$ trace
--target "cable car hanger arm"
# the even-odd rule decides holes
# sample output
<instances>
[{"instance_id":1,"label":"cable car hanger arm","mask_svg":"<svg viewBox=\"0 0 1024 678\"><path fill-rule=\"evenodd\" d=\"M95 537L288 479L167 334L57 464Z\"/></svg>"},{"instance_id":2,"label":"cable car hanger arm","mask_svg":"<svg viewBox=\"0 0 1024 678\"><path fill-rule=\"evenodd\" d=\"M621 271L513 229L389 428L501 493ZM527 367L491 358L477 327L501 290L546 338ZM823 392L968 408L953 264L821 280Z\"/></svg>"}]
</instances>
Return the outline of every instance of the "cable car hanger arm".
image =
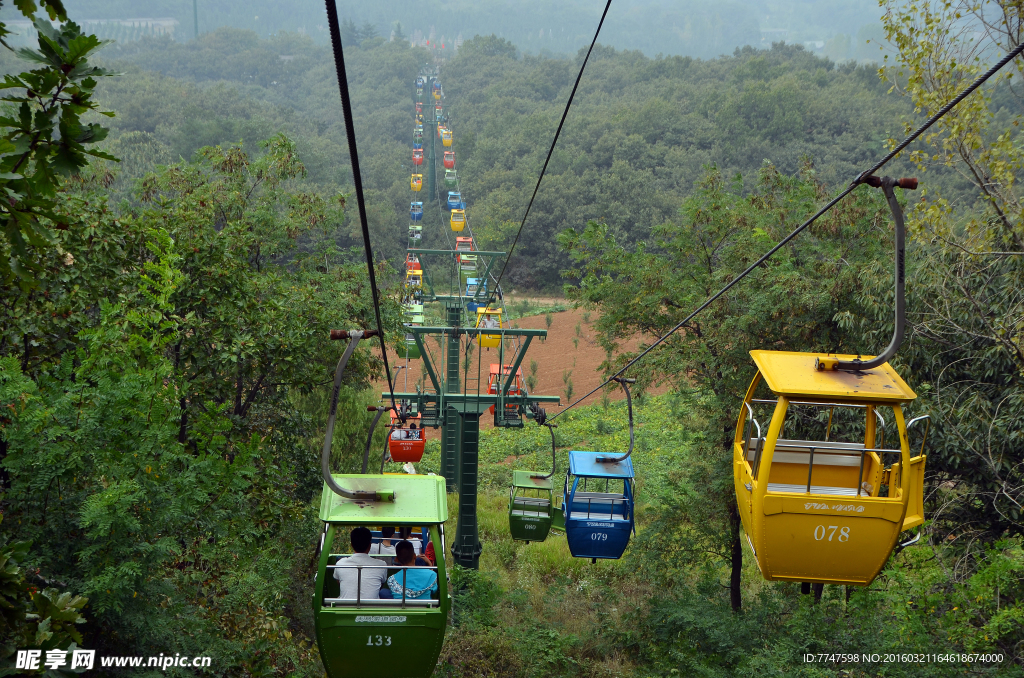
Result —
<instances>
[{"instance_id":1,"label":"cable car hanger arm","mask_svg":"<svg viewBox=\"0 0 1024 678\"><path fill-rule=\"evenodd\" d=\"M905 280L905 228L903 211L896 198L894 190L897 186L906 190L916 190L918 183L916 178L895 179L888 177L867 176L862 182L868 185L882 188L895 222L895 315L894 334L889 344L883 352L870 360L855 359L851 361L845 361L834 358L816 358L815 367L820 370L861 371L876 368L889 361L896 353L902 342L905 333L906 321Z\"/></svg>"},{"instance_id":2,"label":"cable car hanger arm","mask_svg":"<svg viewBox=\"0 0 1024 678\"><path fill-rule=\"evenodd\" d=\"M338 397L344 370L358 343L361 339L371 337L377 334L377 330L357 331L331 330L330 335L333 340L349 339L349 343L340 359L336 369L329 406L329 412L324 444L321 460L322 474L325 482L332 491L345 498L349 499L374 502L379 501L393 501L393 494L386 491L359 491L349 490L338 485L330 471L330 455L337 409Z\"/></svg>"},{"instance_id":3,"label":"cable car hanger arm","mask_svg":"<svg viewBox=\"0 0 1024 678\"><path fill-rule=\"evenodd\" d=\"M631 395L627 384L635 383L636 379L634 378L614 377L613 380L619 383L625 392L627 401L628 416L630 440L627 453L619 457L598 457L596 461L602 463L617 463L626 460L631 454L634 448L635 439L633 413L631 402Z\"/></svg>"}]
</instances>

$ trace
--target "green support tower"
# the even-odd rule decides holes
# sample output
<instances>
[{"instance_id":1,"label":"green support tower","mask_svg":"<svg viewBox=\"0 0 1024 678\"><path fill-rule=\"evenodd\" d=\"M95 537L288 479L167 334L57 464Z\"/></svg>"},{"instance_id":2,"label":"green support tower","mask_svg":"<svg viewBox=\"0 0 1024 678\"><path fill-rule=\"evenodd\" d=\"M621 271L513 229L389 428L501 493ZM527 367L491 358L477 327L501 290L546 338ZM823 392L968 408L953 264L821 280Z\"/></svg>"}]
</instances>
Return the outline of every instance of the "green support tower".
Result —
<instances>
[{"instance_id":1,"label":"green support tower","mask_svg":"<svg viewBox=\"0 0 1024 678\"><path fill-rule=\"evenodd\" d=\"M426 257L437 257L452 270L457 270L457 252L448 250L410 249L409 253L419 256L424 272L424 301L437 303L444 309L446 325L441 327L409 326L404 329L412 334L420 351L429 385L420 392L395 392L395 398L410 403L422 418L422 425L441 429L441 471L449 492L454 491L459 495L458 524L451 548L454 561L464 567L477 569L482 548L479 538L477 508L480 417L493 409L495 426L522 427L526 418L532 418L532 406L545 403L560 403L559 396L532 395L524 388L516 394L511 393L515 376L534 337L546 337L546 329L476 328L476 313L467 313L468 304L482 304L487 301L482 285L473 297L464 295L465 289L456 280L454 294L439 294L426 264ZM468 373L462 380L463 338L477 343L479 335L502 335L496 358L500 364L510 364L509 375L492 394L480 374L483 358L479 360L475 376ZM444 371L431 361L425 338L429 335L437 336L444 351ZM505 252L475 252L483 269L481 277L486 279L495 260Z\"/></svg>"}]
</instances>

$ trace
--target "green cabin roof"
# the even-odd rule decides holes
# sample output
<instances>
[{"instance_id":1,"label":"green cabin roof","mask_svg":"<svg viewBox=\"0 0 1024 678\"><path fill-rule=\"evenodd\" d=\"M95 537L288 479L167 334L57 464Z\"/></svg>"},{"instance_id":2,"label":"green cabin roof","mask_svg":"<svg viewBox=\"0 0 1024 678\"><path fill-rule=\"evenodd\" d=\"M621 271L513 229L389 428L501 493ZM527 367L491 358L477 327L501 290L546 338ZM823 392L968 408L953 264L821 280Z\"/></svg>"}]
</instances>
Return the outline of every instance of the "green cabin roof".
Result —
<instances>
[{"instance_id":1,"label":"green cabin roof","mask_svg":"<svg viewBox=\"0 0 1024 678\"><path fill-rule=\"evenodd\" d=\"M534 471L518 470L513 472L513 486L523 488L547 490L553 489L553 482L552 478L547 478L539 477L546 474Z\"/></svg>"},{"instance_id":2,"label":"green cabin roof","mask_svg":"<svg viewBox=\"0 0 1024 678\"><path fill-rule=\"evenodd\" d=\"M343 488L356 491L375 491L388 490L394 493L394 502L370 502L347 499L336 494L324 484L319 518L324 522L355 525L419 525L444 523L448 518L447 501L444 478L440 476L401 474L369 475L355 474L332 474L335 481Z\"/></svg>"}]
</instances>

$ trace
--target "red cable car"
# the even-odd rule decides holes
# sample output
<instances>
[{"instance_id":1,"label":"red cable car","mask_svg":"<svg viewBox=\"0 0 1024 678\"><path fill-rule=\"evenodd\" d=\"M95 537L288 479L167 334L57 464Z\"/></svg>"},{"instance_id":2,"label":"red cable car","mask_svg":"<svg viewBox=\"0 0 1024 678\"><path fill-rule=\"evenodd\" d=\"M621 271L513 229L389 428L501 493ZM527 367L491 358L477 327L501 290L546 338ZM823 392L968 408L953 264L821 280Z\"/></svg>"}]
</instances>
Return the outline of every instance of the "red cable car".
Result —
<instances>
[{"instance_id":1,"label":"red cable car","mask_svg":"<svg viewBox=\"0 0 1024 678\"><path fill-rule=\"evenodd\" d=\"M422 113L422 103L418 101L415 105L415 111L417 114Z\"/></svg>"},{"instance_id":2,"label":"red cable car","mask_svg":"<svg viewBox=\"0 0 1024 678\"><path fill-rule=\"evenodd\" d=\"M443 162L444 168L449 169L455 169L455 151L444 151ZM421 163L422 161L422 152L421 154Z\"/></svg>"},{"instance_id":3,"label":"red cable car","mask_svg":"<svg viewBox=\"0 0 1024 678\"><path fill-rule=\"evenodd\" d=\"M420 269L420 263L417 255L413 254L407 254L406 265L408 271L413 270Z\"/></svg>"},{"instance_id":4,"label":"red cable car","mask_svg":"<svg viewBox=\"0 0 1024 678\"><path fill-rule=\"evenodd\" d=\"M512 365L503 365L499 375L499 364L491 364L489 369L488 388L487 393L497 395L501 387L508 378L511 373ZM508 390L508 395L513 396L522 396L524 383L522 368L520 367L517 371L514 379ZM506 404L506 410L515 411L518 406ZM494 412L494 406L492 405L489 411L492 415Z\"/></svg>"},{"instance_id":5,"label":"red cable car","mask_svg":"<svg viewBox=\"0 0 1024 678\"><path fill-rule=\"evenodd\" d=\"M388 442L390 456L392 461L400 463L411 462L415 463L420 461L423 455L425 446L425 431L422 427L421 422L422 418L420 414L407 416L405 428L392 411L391 416L391 431Z\"/></svg>"},{"instance_id":6,"label":"red cable car","mask_svg":"<svg viewBox=\"0 0 1024 678\"><path fill-rule=\"evenodd\" d=\"M423 157L424 157L422 149L414 149L412 156L412 161L414 165L423 165Z\"/></svg>"}]
</instances>

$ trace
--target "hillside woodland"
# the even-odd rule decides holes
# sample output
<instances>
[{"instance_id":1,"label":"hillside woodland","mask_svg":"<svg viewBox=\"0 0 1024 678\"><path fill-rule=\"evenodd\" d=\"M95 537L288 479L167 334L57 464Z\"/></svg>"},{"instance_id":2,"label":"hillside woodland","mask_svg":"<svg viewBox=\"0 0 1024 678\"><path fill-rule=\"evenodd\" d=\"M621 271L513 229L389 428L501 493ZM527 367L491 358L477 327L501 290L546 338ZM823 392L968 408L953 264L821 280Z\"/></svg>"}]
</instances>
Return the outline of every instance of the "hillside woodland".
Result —
<instances>
[{"instance_id":1,"label":"hillside woodland","mask_svg":"<svg viewBox=\"0 0 1024 678\"><path fill-rule=\"evenodd\" d=\"M69 21L55 28L43 19L36 51L0 50L6 101L0 120L0 222L0 675L10 675L15 650L87 647L105 655L209 655L217 676L322 676L310 611L327 385L341 349L325 330L373 324L337 86L329 51L306 35L221 29L184 44L157 37L107 46ZM1020 59L942 121L885 172L920 177L921 190L907 194L909 331L894 365L919 394L911 412L931 415L926 482L926 523L921 541L894 554L874 584L863 589L826 586L820 596L803 596L796 584L765 583L741 546L727 442L753 369L747 351L759 348L875 353L892 334L892 227L881 193L863 187L638 365L636 464L640 505L638 532L624 559L595 564L571 558L563 538L527 545L510 540L505 512L511 471L549 464L547 431L487 430L481 444L481 569L450 571L456 597L439 676L871 676L1024 675L1024 328L1024 213L1016 180L1022 165ZM559 292L580 309L599 350L610 372L688 315L979 73L990 53L1015 46L1022 20L1017 2L928 4L917 0L889 7L883 21L894 54L882 67L833 62L781 43L713 58L657 57L599 46L592 57L504 284L521 292ZM502 37L471 38L440 67L472 225L485 248L508 247L514 236L583 55L538 57ZM404 256L409 191L412 81L432 52L369 35L345 48L385 325L393 344L401 338L398 267ZM346 373L333 449L337 470L357 469L383 363L370 350L359 350ZM558 449L624 449L628 439L624 406L605 395L559 418ZM946 664L860 659L861 654L994 653L999 661ZM426 212L426 245L445 246L440 211ZM857 653L857 663L805 662L816 653ZM419 470L438 472L440 449L433 439ZM68 19L58 0L44 0L38 15ZM983 35L952 28L985 20Z\"/></svg>"}]
</instances>

